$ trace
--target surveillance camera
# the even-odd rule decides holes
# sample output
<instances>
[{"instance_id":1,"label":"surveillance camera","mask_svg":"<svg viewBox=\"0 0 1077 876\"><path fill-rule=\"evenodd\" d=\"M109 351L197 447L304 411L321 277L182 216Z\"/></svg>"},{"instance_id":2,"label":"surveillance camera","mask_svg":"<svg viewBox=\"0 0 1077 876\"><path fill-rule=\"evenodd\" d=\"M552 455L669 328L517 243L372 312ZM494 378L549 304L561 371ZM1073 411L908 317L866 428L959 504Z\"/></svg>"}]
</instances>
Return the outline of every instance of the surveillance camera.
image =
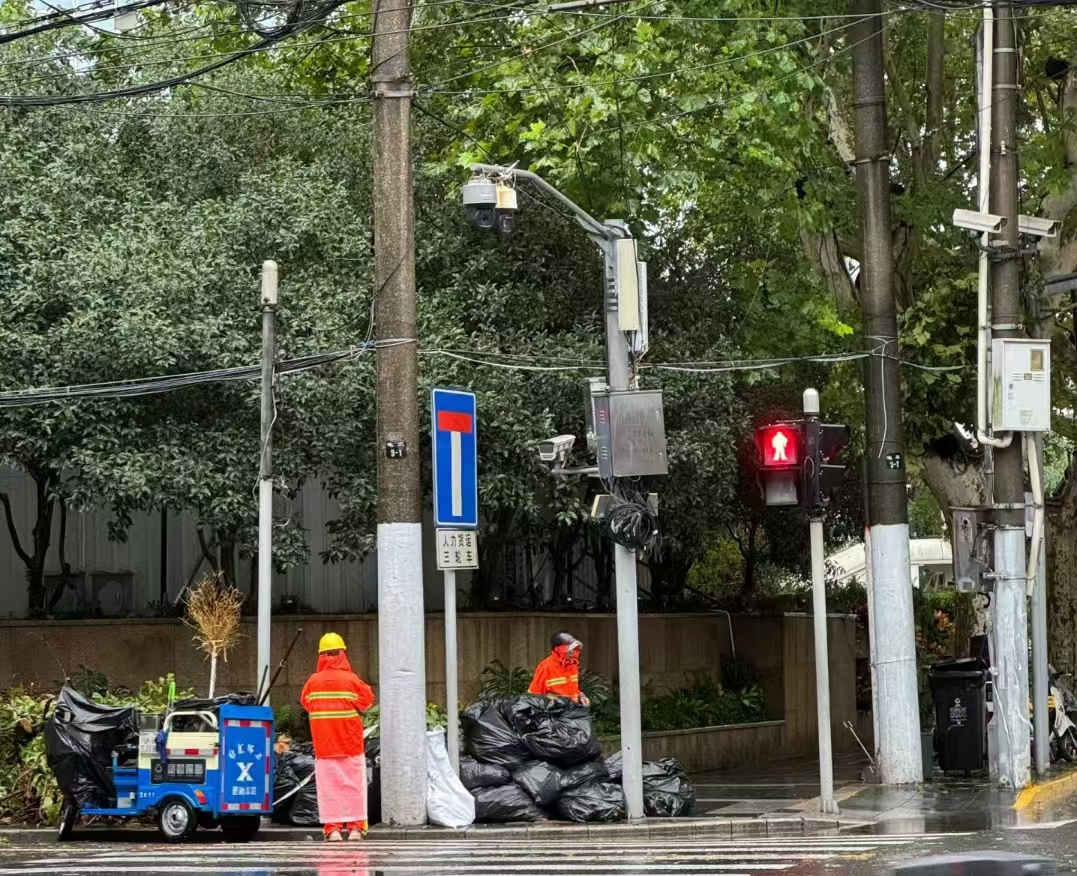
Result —
<instances>
[{"instance_id":1,"label":"surveillance camera","mask_svg":"<svg viewBox=\"0 0 1077 876\"><path fill-rule=\"evenodd\" d=\"M574 445L575 435L561 435L541 442L539 446L539 454L542 461L548 463L563 461Z\"/></svg>"},{"instance_id":2,"label":"surveillance camera","mask_svg":"<svg viewBox=\"0 0 1077 876\"><path fill-rule=\"evenodd\" d=\"M462 199L467 221L477 228L487 231L496 230L504 234L512 233L515 229L515 214L518 208L516 190L510 186L480 176L472 178L463 188Z\"/></svg>"}]
</instances>

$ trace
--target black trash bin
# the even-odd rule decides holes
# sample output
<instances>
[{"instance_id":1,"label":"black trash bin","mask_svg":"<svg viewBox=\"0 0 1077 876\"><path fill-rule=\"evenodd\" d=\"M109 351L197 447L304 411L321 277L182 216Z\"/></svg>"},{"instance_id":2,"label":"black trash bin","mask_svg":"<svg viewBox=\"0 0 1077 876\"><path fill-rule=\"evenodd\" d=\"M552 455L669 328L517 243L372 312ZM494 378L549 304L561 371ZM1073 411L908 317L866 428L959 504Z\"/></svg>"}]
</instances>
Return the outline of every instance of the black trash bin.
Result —
<instances>
[{"instance_id":1,"label":"black trash bin","mask_svg":"<svg viewBox=\"0 0 1077 876\"><path fill-rule=\"evenodd\" d=\"M986 696L985 689L986 673L981 660L974 658L939 661L930 668L929 681L936 715L936 740L940 767L944 772L957 771L971 772L982 769L985 757Z\"/></svg>"}]
</instances>

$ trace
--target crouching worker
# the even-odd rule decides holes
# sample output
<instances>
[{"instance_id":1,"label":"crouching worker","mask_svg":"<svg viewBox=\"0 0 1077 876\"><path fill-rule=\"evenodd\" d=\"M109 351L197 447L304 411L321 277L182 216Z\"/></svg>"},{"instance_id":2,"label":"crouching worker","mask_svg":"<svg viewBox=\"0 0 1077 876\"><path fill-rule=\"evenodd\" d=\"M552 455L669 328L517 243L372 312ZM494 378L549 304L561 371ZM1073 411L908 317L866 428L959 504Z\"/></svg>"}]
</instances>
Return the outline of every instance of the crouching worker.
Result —
<instances>
[{"instance_id":1,"label":"crouching worker","mask_svg":"<svg viewBox=\"0 0 1077 876\"><path fill-rule=\"evenodd\" d=\"M569 633L561 632L554 635L551 640L552 653L537 666L528 693L553 697L566 697L586 707L590 707L590 701L581 691L579 685L579 667L582 644Z\"/></svg>"},{"instance_id":2,"label":"crouching worker","mask_svg":"<svg viewBox=\"0 0 1077 876\"><path fill-rule=\"evenodd\" d=\"M308 713L315 756L315 778L319 811L326 841L351 840L361 840L367 832L367 789L363 722L359 714L374 704L373 690L351 670L343 640L337 633L327 633L320 640L317 670L307 681L301 695L301 703Z\"/></svg>"}]
</instances>

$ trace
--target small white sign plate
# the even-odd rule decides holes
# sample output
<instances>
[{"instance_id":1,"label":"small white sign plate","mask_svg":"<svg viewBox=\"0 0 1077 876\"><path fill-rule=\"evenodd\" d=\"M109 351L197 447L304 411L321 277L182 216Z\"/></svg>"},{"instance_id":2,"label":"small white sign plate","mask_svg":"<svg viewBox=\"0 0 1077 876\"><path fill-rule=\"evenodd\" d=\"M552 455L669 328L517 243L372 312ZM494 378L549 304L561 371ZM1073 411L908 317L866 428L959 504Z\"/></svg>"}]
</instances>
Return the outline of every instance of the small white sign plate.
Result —
<instances>
[{"instance_id":1,"label":"small white sign plate","mask_svg":"<svg viewBox=\"0 0 1077 876\"><path fill-rule=\"evenodd\" d=\"M478 569L478 559L477 532L470 530L459 530L437 529L437 547L438 569L443 571L463 569Z\"/></svg>"}]
</instances>

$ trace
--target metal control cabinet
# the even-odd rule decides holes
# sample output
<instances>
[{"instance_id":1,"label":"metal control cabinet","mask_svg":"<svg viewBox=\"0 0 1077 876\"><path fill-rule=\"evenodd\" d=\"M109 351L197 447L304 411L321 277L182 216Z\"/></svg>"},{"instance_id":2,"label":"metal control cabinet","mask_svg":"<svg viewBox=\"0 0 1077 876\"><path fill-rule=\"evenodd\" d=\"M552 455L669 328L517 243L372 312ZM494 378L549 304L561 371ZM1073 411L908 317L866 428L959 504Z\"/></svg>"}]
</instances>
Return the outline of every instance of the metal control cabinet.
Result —
<instances>
[{"instance_id":1,"label":"metal control cabinet","mask_svg":"<svg viewBox=\"0 0 1077 876\"><path fill-rule=\"evenodd\" d=\"M1044 340L1017 338L995 338L992 342L992 401L991 412L992 426L996 432L1048 432L1051 424L1050 379L1050 342Z\"/></svg>"}]
</instances>

